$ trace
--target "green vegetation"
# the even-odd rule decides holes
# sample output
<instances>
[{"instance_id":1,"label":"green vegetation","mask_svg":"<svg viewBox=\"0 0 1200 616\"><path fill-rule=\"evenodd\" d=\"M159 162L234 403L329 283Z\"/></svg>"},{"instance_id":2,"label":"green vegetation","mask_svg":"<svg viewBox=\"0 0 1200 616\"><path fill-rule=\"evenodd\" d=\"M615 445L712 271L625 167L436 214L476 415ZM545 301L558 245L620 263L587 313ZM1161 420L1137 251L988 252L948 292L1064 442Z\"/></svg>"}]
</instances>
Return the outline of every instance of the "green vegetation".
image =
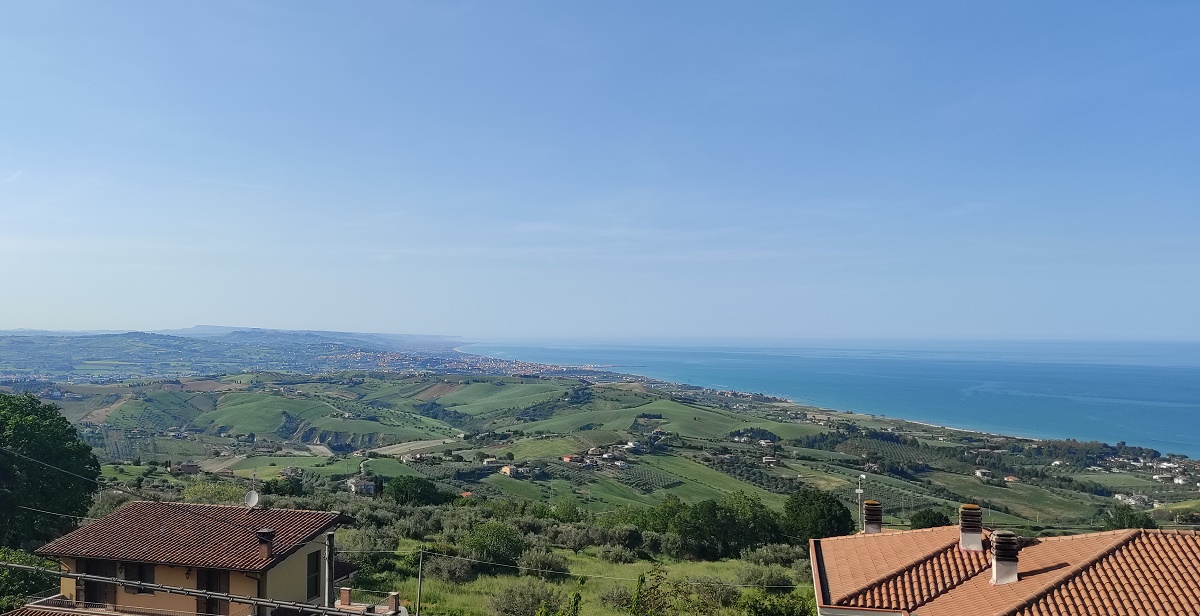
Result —
<instances>
[{"instance_id":1,"label":"green vegetation","mask_svg":"<svg viewBox=\"0 0 1200 616\"><path fill-rule=\"evenodd\" d=\"M58 580L55 576L42 573L6 568L0 568L0 611L11 611L23 606L26 598L54 586ZM42 559L28 552L0 546L0 561L46 568L56 568L56 563Z\"/></svg>"},{"instance_id":2,"label":"green vegetation","mask_svg":"<svg viewBox=\"0 0 1200 616\"><path fill-rule=\"evenodd\" d=\"M48 511L69 516L84 516L91 505L100 471L98 462L89 445L81 440L75 430L53 405L42 402L31 396L0 393L0 546L18 548L29 542L42 541L56 537L69 527L70 518L42 513Z\"/></svg>"}]
</instances>

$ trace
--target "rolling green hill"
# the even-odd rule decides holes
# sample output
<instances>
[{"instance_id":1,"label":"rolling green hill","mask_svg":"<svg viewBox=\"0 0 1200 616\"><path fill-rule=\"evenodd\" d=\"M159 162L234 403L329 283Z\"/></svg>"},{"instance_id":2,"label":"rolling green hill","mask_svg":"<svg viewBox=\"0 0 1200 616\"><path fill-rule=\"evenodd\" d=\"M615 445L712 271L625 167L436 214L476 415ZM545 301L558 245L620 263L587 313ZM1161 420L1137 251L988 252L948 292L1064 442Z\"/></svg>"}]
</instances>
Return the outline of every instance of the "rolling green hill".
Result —
<instances>
[{"instance_id":1,"label":"rolling green hill","mask_svg":"<svg viewBox=\"0 0 1200 616\"><path fill-rule=\"evenodd\" d=\"M308 376L281 372L260 372L206 379L128 381L104 385L56 384L51 392L69 418L83 422L85 436L100 456L117 463L138 457L158 461L213 457L213 468L231 468L237 477L270 478L289 465L335 481L364 471L387 478L405 475L431 478L447 488L494 497L549 499L568 493L594 513L620 506L653 504L670 494L686 502L720 498L735 491L750 492L777 509L788 493L806 485L829 491L853 506L861 474L866 497L883 500L889 519L903 519L917 509L931 506L952 515L959 502L972 501L986 505L990 522L1018 527L1078 528L1097 523L1099 513L1110 503L1104 489L1167 489L1139 473L1089 473L1049 467L1049 462L1003 450L1004 456L987 458L968 432L956 440L944 441L946 431L857 415L817 413L777 402L732 405L718 395L688 391L685 398L669 391L582 382L578 379L348 372ZM973 468L993 466L998 474L1025 473L1027 481L1006 484L973 478ZM562 462L562 456L597 450L588 464ZM497 474L502 463L521 468L511 477ZM485 467L480 461L488 456L513 460ZM366 448L376 459L346 455ZM425 454L421 461L401 461L402 455ZM1181 491L1174 500L1200 498Z\"/></svg>"}]
</instances>

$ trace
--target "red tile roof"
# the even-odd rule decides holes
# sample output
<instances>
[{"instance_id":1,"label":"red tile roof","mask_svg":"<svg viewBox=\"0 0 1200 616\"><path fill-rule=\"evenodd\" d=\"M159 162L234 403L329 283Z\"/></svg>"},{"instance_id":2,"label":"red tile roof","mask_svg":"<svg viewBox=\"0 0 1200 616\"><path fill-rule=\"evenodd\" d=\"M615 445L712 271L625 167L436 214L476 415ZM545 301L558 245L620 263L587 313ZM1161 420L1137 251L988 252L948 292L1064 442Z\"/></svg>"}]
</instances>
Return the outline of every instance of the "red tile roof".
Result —
<instances>
[{"instance_id":1,"label":"red tile roof","mask_svg":"<svg viewBox=\"0 0 1200 616\"><path fill-rule=\"evenodd\" d=\"M249 571L260 571L269 569L305 544L332 527L352 520L336 512L278 509L251 509L243 507L138 501L126 504L111 514L72 532L38 549L37 553L48 556L160 563L173 565ZM275 535L271 557L264 557L260 552L257 531L264 528L274 529Z\"/></svg>"},{"instance_id":2,"label":"red tile roof","mask_svg":"<svg viewBox=\"0 0 1200 616\"><path fill-rule=\"evenodd\" d=\"M1200 614L1200 535L1193 531L1124 530L1033 540L1019 552L1018 582L996 586L991 584L987 552L963 552L957 546L958 526L816 540L812 544L814 578L818 602L824 607L894 610L919 616L1075 616Z\"/></svg>"}]
</instances>

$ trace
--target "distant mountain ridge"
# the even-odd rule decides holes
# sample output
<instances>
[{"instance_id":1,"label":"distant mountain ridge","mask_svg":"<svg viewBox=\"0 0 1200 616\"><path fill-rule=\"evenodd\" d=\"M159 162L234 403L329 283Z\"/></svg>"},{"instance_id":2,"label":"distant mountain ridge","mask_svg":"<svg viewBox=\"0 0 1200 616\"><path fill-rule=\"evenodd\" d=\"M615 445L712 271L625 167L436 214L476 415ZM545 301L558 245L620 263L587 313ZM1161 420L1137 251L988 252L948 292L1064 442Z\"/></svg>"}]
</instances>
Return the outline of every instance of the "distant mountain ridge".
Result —
<instances>
[{"instance_id":1,"label":"distant mountain ridge","mask_svg":"<svg viewBox=\"0 0 1200 616\"><path fill-rule=\"evenodd\" d=\"M420 362L459 355L452 349L464 341L458 337L323 331L302 331L214 326L199 326L192 328L154 332L46 332L35 330L0 331L0 378L55 378L114 379L148 376L177 376L263 370L317 372L330 370L420 368Z\"/></svg>"}]
</instances>

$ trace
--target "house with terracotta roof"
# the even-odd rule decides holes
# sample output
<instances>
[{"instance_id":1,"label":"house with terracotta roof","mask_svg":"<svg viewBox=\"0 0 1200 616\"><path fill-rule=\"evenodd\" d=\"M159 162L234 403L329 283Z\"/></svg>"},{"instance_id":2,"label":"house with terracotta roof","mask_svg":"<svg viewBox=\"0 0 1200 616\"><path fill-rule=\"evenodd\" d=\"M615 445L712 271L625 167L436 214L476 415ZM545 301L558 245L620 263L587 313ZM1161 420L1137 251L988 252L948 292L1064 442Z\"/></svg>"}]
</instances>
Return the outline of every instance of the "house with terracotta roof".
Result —
<instances>
[{"instance_id":1,"label":"house with terracotta roof","mask_svg":"<svg viewBox=\"0 0 1200 616\"><path fill-rule=\"evenodd\" d=\"M125 581L155 584L180 589L218 592L244 597L313 604L321 603L334 596L331 577L338 578L325 554L332 545L332 529L353 520L337 512L259 508L140 501L128 503L107 516L86 525L38 549L35 553L58 562L63 573L115 578L116 582L63 577L57 594L14 611L11 616L42 616L134 614L140 616L177 616L181 614L206 614L236 616L267 616L271 610L211 597L200 597L119 583Z\"/></svg>"},{"instance_id":2,"label":"house with terracotta roof","mask_svg":"<svg viewBox=\"0 0 1200 616\"><path fill-rule=\"evenodd\" d=\"M811 540L810 550L815 593L819 616L1131 616L1200 614L1200 533L1189 531L1131 529L1035 539L1021 538L1008 531L983 529L981 509L971 504L960 508L960 525L916 530L892 531L872 522L883 518L878 502L864 502L865 531L857 535Z\"/></svg>"}]
</instances>

